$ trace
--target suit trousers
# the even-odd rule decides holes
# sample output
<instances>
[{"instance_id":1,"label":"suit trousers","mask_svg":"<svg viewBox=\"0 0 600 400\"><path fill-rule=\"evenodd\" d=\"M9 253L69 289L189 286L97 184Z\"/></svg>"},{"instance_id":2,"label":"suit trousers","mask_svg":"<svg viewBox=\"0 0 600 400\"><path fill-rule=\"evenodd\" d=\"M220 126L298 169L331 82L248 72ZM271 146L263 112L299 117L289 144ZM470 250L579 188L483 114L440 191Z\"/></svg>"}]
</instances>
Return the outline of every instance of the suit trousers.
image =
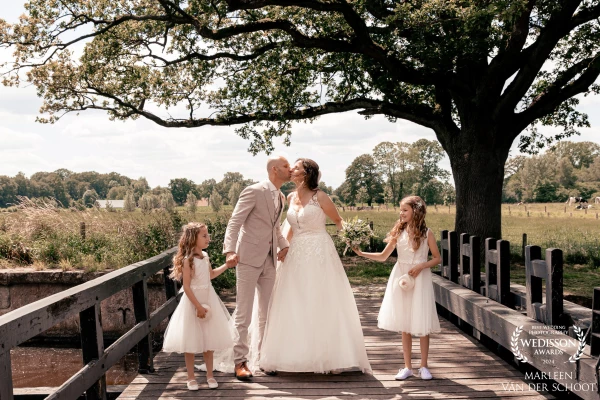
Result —
<instances>
[{"instance_id":1,"label":"suit trousers","mask_svg":"<svg viewBox=\"0 0 600 400\"><path fill-rule=\"evenodd\" d=\"M260 354L267 316L269 303L276 277L276 268L273 261L273 257L269 254L261 267L256 267L239 263L236 269L236 302L235 325L237 332L234 342L234 358L235 364L246 361L249 349L248 344L248 330L252 317L255 292L257 288L258 294L258 301L259 335L258 350Z\"/></svg>"}]
</instances>

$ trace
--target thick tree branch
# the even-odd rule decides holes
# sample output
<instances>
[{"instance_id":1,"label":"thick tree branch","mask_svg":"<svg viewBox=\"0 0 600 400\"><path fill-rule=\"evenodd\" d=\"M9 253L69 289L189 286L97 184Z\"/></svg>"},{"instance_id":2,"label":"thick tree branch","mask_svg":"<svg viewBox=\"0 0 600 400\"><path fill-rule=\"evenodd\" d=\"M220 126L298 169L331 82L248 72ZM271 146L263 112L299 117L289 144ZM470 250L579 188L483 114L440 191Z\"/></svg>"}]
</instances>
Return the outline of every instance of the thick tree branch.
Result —
<instances>
[{"instance_id":1,"label":"thick tree branch","mask_svg":"<svg viewBox=\"0 0 600 400\"><path fill-rule=\"evenodd\" d=\"M509 85L502 96L494 113L494 117L498 118L502 115L512 114L515 108L532 84L550 54L561 39L570 32L570 26L574 12L577 10L581 0L566 0L561 3L562 7L553 14L535 42L524 51L528 56L517 58L521 63L519 71L516 77ZM506 67L506 74L511 74L511 68ZM515 64L513 68L518 67Z\"/></svg>"},{"instance_id":2,"label":"thick tree branch","mask_svg":"<svg viewBox=\"0 0 600 400\"><path fill-rule=\"evenodd\" d=\"M543 93L538 96L534 100L526 110L516 115L516 119L519 133L536 120L554 112L563 102L576 95L587 92L591 86L600 75L600 54L595 55L597 56L584 59L559 75L553 84L548 87ZM578 75L578 79L573 80Z\"/></svg>"},{"instance_id":3,"label":"thick tree branch","mask_svg":"<svg viewBox=\"0 0 600 400\"><path fill-rule=\"evenodd\" d=\"M350 111L360 109L364 110L363 115L385 114L398 118L407 119L432 129L439 120L429 107L422 105L409 105L403 106L363 97L356 98L341 102L328 102L318 106L302 108L279 113L256 112L242 115L220 116L213 118L165 119L143 109L143 102L138 106L93 86L89 86L90 91L84 94L89 95L98 95L114 101L122 109L94 104L85 105L80 108L68 111L78 111L88 109L98 109L113 112L120 116L125 117L136 115L142 116L163 127L176 128L192 128L206 126L226 126L249 123L255 121L288 121L309 119L328 114ZM124 114L123 110L127 110Z\"/></svg>"},{"instance_id":4,"label":"thick tree branch","mask_svg":"<svg viewBox=\"0 0 600 400\"><path fill-rule=\"evenodd\" d=\"M522 12L515 20L508 38L506 40L506 47L499 50L498 54L491 60L486 75L481 82L482 95L488 97L496 97L500 95L506 80L510 75L506 76L506 70L509 70L508 65L512 65L517 61L517 57L525 45L529 32L529 23L532 12L537 0L529 0Z\"/></svg>"},{"instance_id":5,"label":"thick tree branch","mask_svg":"<svg viewBox=\"0 0 600 400\"><path fill-rule=\"evenodd\" d=\"M225 52L221 52L212 54L203 54L195 52L192 52L183 57L173 60L169 60L151 53L145 56L154 59L158 60L164 63L164 66L169 66L193 60L210 61L221 59L230 59L236 61L249 61L257 58L269 51L277 48L281 46L281 43L274 42L255 49L252 53L244 54L243 55Z\"/></svg>"}]
</instances>

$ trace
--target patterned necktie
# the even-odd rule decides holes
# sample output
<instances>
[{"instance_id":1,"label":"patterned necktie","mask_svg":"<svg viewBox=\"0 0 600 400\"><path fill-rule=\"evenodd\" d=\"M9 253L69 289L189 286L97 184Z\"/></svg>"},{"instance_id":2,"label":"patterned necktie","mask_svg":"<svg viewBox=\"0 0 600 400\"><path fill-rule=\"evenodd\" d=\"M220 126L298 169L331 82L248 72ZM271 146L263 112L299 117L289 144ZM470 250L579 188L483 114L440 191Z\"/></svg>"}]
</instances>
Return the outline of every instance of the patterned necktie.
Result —
<instances>
[{"instance_id":1,"label":"patterned necktie","mask_svg":"<svg viewBox=\"0 0 600 400\"><path fill-rule=\"evenodd\" d=\"M274 193L278 198L277 208L276 206L275 208L274 215L274 219L277 220L278 215L282 205L281 204L281 196L280 196L278 191Z\"/></svg>"}]
</instances>

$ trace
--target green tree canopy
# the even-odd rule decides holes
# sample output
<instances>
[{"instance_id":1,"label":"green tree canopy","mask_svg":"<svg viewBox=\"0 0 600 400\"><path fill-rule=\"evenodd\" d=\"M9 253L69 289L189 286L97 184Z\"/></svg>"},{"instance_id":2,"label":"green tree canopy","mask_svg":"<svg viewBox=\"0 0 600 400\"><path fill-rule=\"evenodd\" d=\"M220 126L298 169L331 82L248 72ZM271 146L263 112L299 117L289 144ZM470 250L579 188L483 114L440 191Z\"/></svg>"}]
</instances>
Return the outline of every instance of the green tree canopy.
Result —
<instances>
[{"instance_id":1,"label":"green tree canopy","mask_svg":"<svg viewBox=\"0 0 600 400\"><path fill-rule=\"evenodd\" d=\"M23 77L34 84L43 100L41 122L54 122L66 113L93 109L106 110L112 120L145 117L164 127L239 126L237 133L250 141L250 152L273 151L272 138L280 136L289 144L292 120L311 120L321 115L356 110L366 116L383 115L392 120L405 119L433 130L450 159L457 192L456 230L484 236L501 237L500 205L505 163L512 144L518 137L521 150L534 151L553 141L576 134L578 128L590 125L587 116L576 109L579 95L600 91L595 81L600 73L599 7L598 0L514 0L412 1L386 0L192 0L73 1L33 0L26 3L26 12L16 25L0 22L0 44L14 48L14 61L6 67L6 85L18 84ZM546 138L535 127L542 125L560 127L560 132ZM92 187L102 196L107 189ZM74 55L85 42L80 58Z\"/></svg>"}]
</instances>

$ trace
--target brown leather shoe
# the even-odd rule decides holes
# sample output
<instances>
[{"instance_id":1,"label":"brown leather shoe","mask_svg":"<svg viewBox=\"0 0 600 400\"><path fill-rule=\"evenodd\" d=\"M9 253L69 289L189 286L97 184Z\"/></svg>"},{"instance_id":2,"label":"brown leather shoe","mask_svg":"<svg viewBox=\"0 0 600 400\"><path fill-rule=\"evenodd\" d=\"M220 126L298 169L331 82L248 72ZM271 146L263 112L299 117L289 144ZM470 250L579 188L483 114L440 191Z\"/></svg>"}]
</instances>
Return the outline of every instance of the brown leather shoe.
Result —
<instances>
[{"instance_id":1,"label":"brown leather shoe","mask_svg":"<svg viewBox=\"0 0 600 400\"><path fill-rule=\"evenodd\" d=\"M241 363L235 365L235 375L238 380L244 381L248 381L253 376L251 372L248 368L245 361Z\"/></svg>"}]
</instances>

